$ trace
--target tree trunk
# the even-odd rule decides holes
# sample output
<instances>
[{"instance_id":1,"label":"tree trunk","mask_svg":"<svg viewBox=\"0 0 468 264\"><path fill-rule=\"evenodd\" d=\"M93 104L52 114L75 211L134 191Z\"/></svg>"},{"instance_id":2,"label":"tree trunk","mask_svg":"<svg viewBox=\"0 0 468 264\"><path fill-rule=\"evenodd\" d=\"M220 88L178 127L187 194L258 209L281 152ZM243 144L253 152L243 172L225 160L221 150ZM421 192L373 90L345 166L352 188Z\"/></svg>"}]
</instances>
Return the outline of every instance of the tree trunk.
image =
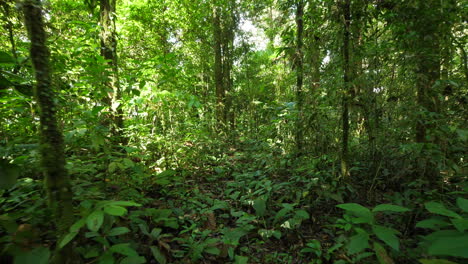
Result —
<instances>
[{"instance_id":1,"label":"tree trunk","mask_svg":"<svg viewBox=\"0 0 468 264\"><path fill-rule=\"evenodd\" d=\"M448 34L444 32L439 32L442 22L439 17L443 15L440 13L438 15L434 14L433 17L420 16L416 16L413 30L416 32L415 44L413 43L416 61L416 79L417 101L421 114L416 120L415 139L417 143L440 145L437 134L434 130L437 129L437 122L439 111L439 97L440 93L435 85L436 81L440 79L440 45L441 39L440 34ZM418 169L420 176L426 178L431 185L439 181L439 173L437 167L437 161L423 153L418 163ZM420 0L419 5L421 12L425 13L429 12L434 13L440 12L441 9L440 1L434 0L429 2Z\"/></svg>"},{"instance_id":2,"label":"tree trunk","mask_svg":"<svg viewBox=\"0 0 468 264\"><path fill-rule=\"evenodd\" d=\"M349 104L350 82L351 84L350 75L349 46L350 38L350 22L351 18L350 13L350 0L344 0L343 10L344 20L343 50L343 67L344 89L342 99L342 140L341 163L341 168L342 176L348 176L349 174L348 142L349 132Z\"/></svg>"},{"instance_id":3,"label":"tree trunk","mask_svg":"<svg viewBox=\"0 0 468 264\"><path fill-rule=\"evenodd\" d=\"M304 149L303 148L303 121L304 117L303 108L304 97L303 92L303 77L304 73L303 66L303 50L302 52L303 44L303 22L304 4L303 0L299 0L296 5L296 25L297 29L296 44L296 54L295 58L296 76L296 91L297 111L296 130L295 137L297 153L299 155L301 155Z\"/></svg>"},{"instance_id":4,"label":"tree trunk","mask_svg":"<svg viewBox=\"0 0 468 264\"><path fill-rule=\"evenodd\" d=\"M214 4L213 11L214 49L215 55L214 68L216 96L216 112L217 124L216 129L221 132L225 125L225 110L224 112L225 104L225 93L223 79L222 45L222 33L220 15L221 15L220 8Z\"/></svg>"},{"instance_id":5,"label":"tree trunk","mask_svg":"<svg viewBox=\"0 0 468 264\"><path fill-rule=\"evenodd\" d=\"M101 54L108 63L109 71L107 71L103 85L105 87L107 96L105 99L105 103L111 108L111 117L112 123L110 124L110 128L113 135L117 137L119 142L122 142L123 116L122 108L120 103L121 97L121 91L119 82L117 49L116 30L115 22L116 18L115 7L116 9L116 0L100 0L100 18L101 30L100 34L101 46Z\"/></svg>"},{"instance_id":6,"label":"tree trunk","mask_svg":"<svg viewBox=\"0 0 468 264\"><path fill-rule=\"evenodd\" d=\"M40 121L40 142L41 164L45 174L45 184L47 192L49 206L52 210L58 237L60 237L67 233L69 228L73 224L72 197L71 186L69 177L65 167L65 159L63 137L57 126L56 112L56 108L51 80L51 75L49 63L49 51L46 45L46 35L43 21L41 4L40 0L25 0L23 7L25 22L31 42L30 53L35 74L36 84L34 90L34 95L38 105ZM54 263L69 263L72 261L71 254L71 244L62 249L57 248Z\"/></svg>"}]
</instances>

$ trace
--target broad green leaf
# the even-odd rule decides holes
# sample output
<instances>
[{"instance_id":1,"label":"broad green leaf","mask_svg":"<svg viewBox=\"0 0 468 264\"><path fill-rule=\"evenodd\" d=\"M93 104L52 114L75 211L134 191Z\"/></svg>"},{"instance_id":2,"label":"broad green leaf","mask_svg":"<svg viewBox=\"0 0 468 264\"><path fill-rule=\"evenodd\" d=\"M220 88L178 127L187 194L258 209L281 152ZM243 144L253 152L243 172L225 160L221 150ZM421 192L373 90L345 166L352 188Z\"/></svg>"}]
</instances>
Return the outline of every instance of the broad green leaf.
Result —
<instances>
[{"instance_id":1,"label":"broad green leaf","mask_svg":"<svg viewBox=\"0 0 468 264\"><path fill-rule=\"evenodd\" d=\"M99 210L95 210L97 211L94 211L87 217L86 222L88 229L92 231L96 232L99 230L103 223L104 219L104 215L103 211Z\"/></svg>"},{"instance_id":2,"label":"broad green leaf","mask_svg":"<svg viewBox=\"0 0 468 264\"><path fill-rule=\"evenodd\" d=\"M74 223L70 228L70 232L77 232L86 224L86 220L85 218L81 218L81 219Z\"/></svg>"},{"instance_id":3,"label":"broad green leaf","mask_svg":"<svg viewBox=\"0 0 468 264\"><path fill-rule=\"evenodd\" d=\"M468 219L451 219L452 224L454 225L457 230L463 233L466 230L468 230Z\"/></svg>"},{"instance_id":4,"label":"broad green leaf","mask_svg":"<svg viewBox=\"0 0 468 264\"><path fill-rule=\"evenodd\" d=\"M214 255L216 255L216 256L220 254L221 252L218 248L213 246L214 247L208 247L204 249L204 252Z\"/></svg>"},{"instance_id":5,"label":"broad green leaf","mask_svg":"<svg viewBox=\"0 0 468 264\"><path fill-rule=\"evenodd\" d=\"M427 202L429 203L425 203L425 208L430 212L436 214L442 215L459 219L461 219L461 216L454 212L446 208L443 204L436 202Z\"/></svg>"},{"instance_id":6,"label":"broad green leaf","mask_svg":"<svg viewBox=\"0 0 468 264\"><path fill-rule=\"evenodd\" d=\"M296 217L301 218L299 219L305 220L310 218L310 216L307 211L301 209L296 211L295 212Z\"/></svg>"},{"instance_id":7,"label":"broad green leaf","mask_svg":"<svg viewBox=\"0 0 468 264\"><path fill-rule=\"evenodd\" d=\"M428 253L435 256L448 256L457 257L468 258L468 252L467 248L468 242L468 234L464 234L463 236L459 237L444 237L437 239L430 245L428 249Z\"/></svg>"},{"instance_id":8,"label":"broad green leaf","mask_svg":"<svg viewBox=\"0 0 468 264\"><path fill-rule=\"evenodd\" d=\"M416 227L421 228L426 228L430 229L435 230L449 226L451 225L447 222L439 219L432 218L430 219L422 220L416 224Z\"/></svg>"},{"instance_id":9,"label":"broad green leaf","mask_svg":"<svg viewBox=\"0 0 468 264\"><path fill-rule=\"evenodd\" d=\"M0 90L7 89L9 87L13 86L13 82L12 84L7 78L0 74Z\"/></svg>"},{"instance_id":10,"label":"broad green leaf","mask_svg":"<svg viewBox=\"0 0 468 264\"><path fill-rule=\"evenodd\" d=\"M123 164L124 164L126 168L133 168L135 165L133 161L127 158L124 158L123 160Z\"/></svg>"},{"instance_id":11,"label":"broad green leaf","mask_svg":"<svg viewBox=\"0 0 468 264\"><path fill-rule=\"evenodd\" d=\"M49 262L50 252L48 248L42 247L38 247L31 250L32 251L22 252L22 253L15 256L14 260L14 264L48 264Z\"/></svg>"},{"instance_id":12,"label":"broad green leaf","mask_svg":"<svg viewBox=\"0 0 468 264\"><path fill-rule=\"evenodd\" d=\"M10 164L7 160L3 159L0 158L0 189L8 189L12 187L16 182L16 181L20 174L20 170L18 166L14 164Z\"/></svg>"},{"instance_id":13,"label":"broad green leaf","mask_svg":"<svg viewBox=\"0 0 468 264\"><path fill-rule=\"evenodd\" d=\"M461 197L459 197L456 202L457 202L458 207L464 211L464 212L468 212L468 199L465 199Z\"/></svg>"},{"instance_id":14,"label":"broad green leaf","mask_svg":"<svg viewBox=\"0 0 468 264\"><path fill-rule=\"evenodd\" d=\"M248 262L249 257L237 255L235 257L234 264L247 264Z\"/></svg>"},{"instance_id":15,"label":"broad green leaf","mask_svg":"<svg viewBox=\"0 0 468 264\"><path fill-rule=\"evenodd\" d=\"M160 228L153 228L150 234L153 239L157 239L161 233L162 231L162 229Z\"/></svg>"},{"instance_id":16,"label":"broad green leaf","mask_svg":"<svg viewBox=\"0 0 468 264\"><path fill-rule=\"evenodd\" d=\"M374 222L374 218L372 212L367 208L359 204L355 203L346 203L348 204L343 204L337 205L337 207L345 210L359 217L361 223L366 223L371 224Z\"/></svg>"},{"instance_id":17,"label":"broad green leaf","mask_svg":"<svg viewBox=\"0 0 468 264\"><path fill-rule=\"evenodd\" d=\"M457 263L450 261L442 259L419 259L419 261L423 264L457 264Z\"/></svg>"},{"instance_id":18,"label":"broad green leaf","mask_svg":"<svg viewBox=\"0 0 468 264\"><path fill-rule=\"evenodd\" d=\"M398 232L394 230L383 226L377 225L373 225L372 228L375 235L381 240L394 249L398 251L399 249L399 240L396 235L397 233Z\"/></svg>"},{"instance_id":19,"label":"broad green leaf","mask_svg":"<svg viewBox=\"0 0 468 264\"><path fill-rule=\"evenodd\" d=\"M125 258L121 260L119 264L142 264L146 263L146 261L145 257L141 256L128 256L130 257L125 257Z\"/></svg>"},{"instance_id":20,"label":"broad green leaf","mask_svg":"<svg viewBox=\"0 0 468 264\"><path fill-rule=\"evenodd\" d=\"M432 243L439 239L444 238L458 238L463 236L463 233L461 233L457 230L453 229L449 229L451 230L442 230L436 231L424 237L424 239Z\"/></svg>"},{"instance_id":21,"label":"broad green leaf","mask_svg":"<svg viewBox=\"0 0 468 264\"><path fill-rule=\"evenodd\" d=\"M224 243L232 245L238 245L238 243L241 237L245 236L248 232L241 228L235 228L233 229L229 228L225 228L221 231L224 235L223 237Z\"/></svg>"},{"instance_id":22,"label":"broad green leaf","mask_svg":"<svg viewBox=\"0 0 468 264\"><path fill-rule=\"evenodd\" d=\"M401 206L390 204L381 204L379 205L378 205L371 211L376 212L383 211L400 212L407 212L411 210L409 209Z\"/></svg>"},{"instance_id":23,"label":"broad green leaf","mask_svg":"<svg viewBox=\"0 0 468 264\"><path fill-rule=\"evenodd\" d=\"M141 205L141 204L136 203L132 201L104 201L97 204L97 207L109 206L109 205L125 207L131 206L140 207Z\"/></svg>"},{"instance_id":24,"label":"broad green leaf","mask_svg":"<svg viewBox=\"0 0 468 264\"><path fill-rule=\"evenodd\" d=\"M281 239L282 235L281 231L277 230L274 230L273 232L273 236L277 239Z\"/></svg>"},{"instance_id":25,"label":"broad green leaf","mask_svg":"<svg viewBox=\"0 0 468 264\"><path fill-rule=\"evenodd\" d=\"M107 252L99 258L99 262L97 263L102 264L115 264L115 260L112 254L112 252Z\"/></svg>"},{"instance_id":26,"label":"broad green leaf","mask_svg":"<svg viewBox=\"0 0 468 264\"><path fill-rule=\"evenodd\" d=\"M126 214L127 213L127 209L123 207L114 205L109 205L104 207L104 212L107 214L115 216L122 216Z\"/></svg>"},{"instance_id":27,"label":"broad green leaf","mask_svg":"<svg viewBox=\"0 0 468 264\"><path fill-rule=\"evenodd\" d=\"M153 256L159 264L166 264L167 262L165 255L161 253L161 252L158 247L154 246L150 246L150 250L151 250Z\"/></svg>"},{"instance_id":28,"label":"broad green leaf","mask_svg":"<svg viewBox=\"0 0 468 264\"><path fill-rule=\"evenodd\" d=\"M131 231L126 227L116 227L112 229L108 232L108 234L106 235L111 236L116 236L128 233L129 232Z\"/></svg>"},{"instance_id":29,"label":"broad green leaf","mask_svg":"<svg viewBox=\"0 0 468 264\"><path fill-rule=\"evenodd\" d=\"M378 260L380 264L394 264L394 263L393 259L389 256L387 252L383 246L376 242L374 242L373 247L374 245L374 250L376 254Z\"/></svg>"},{"instance_id":30,"label":"broad green leaf","mask_svg":"<svg viewBox=\"0 0 468 264\"><path fill-rule=\"evenodd\" d=\"M138 253L132 248L131 248L129 243L120 243L122 244L117 244L110 247L109 251L112 252L127 256L138 256Z\"/></svg>"},{"instance_id":31,"label":"broad green leaf","mask_svg":"<svg viewBox=\"0 0 468 264\"><path fill-rule=\"evenodd\" d=\"M364 233L360 233L350 238L350 241L347 247L348 251L349 254L352 255L363 251L364 249L369 248L369 236L367 233L363 232Z\"/></svg>"},{"instance_id":32,"label":"broad green leaf","mask_svg":"<svg viewBox=\"0 0 468 264\"><path fill-rule=\"evenodd\" d=\"M18 224L17 224L15 219L11 217L6 214L2 215L0 215L0 226L1 226L9 233L14 233L16 232L18 228Z\"/></svg>"},{"instance_id":33,"label":"broad green leaf","mask_svg":"<svg viewBox=\"0 0 468 264\"><path fill-rule=\"evenodd\" d=\"M9 53L2 51L0 51L0 64L15 64L16 62L13 56L12 57Z\"/></svg>"},{"instance_id":34,"label":"broad green leaf","mask_svg":"<svg viewBox=\"0 0 468 264\"><path fill-rule=\"evenodd\" d=\"M335 207L337 207L345 210L348 211L359 213L370 213L370 210L367 208L359 204L355 203L348 203L344 204L340 204Z\"/></svg>"},{"instance_id":35,"label":"broad green leaf","mask_svg":"<svg viewBox=\"0 0 468 264\"><path fill-rule=\"evenodd\" d=\"M260 216L264 216L266 211L266 202L265 200L261 198L256 198L258 199L254 200L253 206L255 210L257 215Z\"/></svg>"},{"instance_id":36,"label":"broad green leaf","mask_svg":"<svg viewBox=\"0 0 468 264\"><path fill-rule=\"evenodd\" d=\"M63 237L60 241L58 245L59 248L62 248L70 242L79 232L77 231L73 232L70 232Z\"/></svg>"},{"instance_id":37,"label":"broad green leaf","mask_svg":"<svg viewBox=\"0 0 468 264\"><path fill-rule=\"evenodd\" d=\"M291 209L287 208L282 208L281 210L277 212L274 219L274 223L275 223L285 216L287 213L291 211Z\"/></svg>"}]
</instances>

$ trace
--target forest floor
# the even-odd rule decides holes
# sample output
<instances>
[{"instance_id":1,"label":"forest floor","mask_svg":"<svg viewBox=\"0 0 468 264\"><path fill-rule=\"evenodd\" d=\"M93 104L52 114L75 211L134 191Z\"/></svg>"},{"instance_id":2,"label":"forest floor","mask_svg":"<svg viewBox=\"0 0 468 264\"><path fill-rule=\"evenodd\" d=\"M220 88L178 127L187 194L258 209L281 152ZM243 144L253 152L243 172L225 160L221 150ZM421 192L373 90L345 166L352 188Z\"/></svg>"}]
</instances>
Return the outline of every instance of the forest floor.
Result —
<instances>
[{"instance_id":1,"label":"forest floor","mask_svg":"<svg viewBox=\"0 0 468 264\"><path fill-rule=\"evenodd\" d=\"M342 213L335 205L343 202L343 196L346 189L340 186L330 171L322 171L318 170L320 160L293 169L293 159L289 160L283 156L265 152L253 146L236 149L230 148L223 159L217 164L208 164L184 174L176 171L169 175L170 181L147 188L147 195L153 198L150 207L159 210L171 210L171 217L176 217L179 224L175 225L164 221L152 220L155 224L163 227L166 237L159 241L159 246L169 263L325 263L356 262L339 251L343 244L338 237L345 233L335 226Z\"/></svg>"}]
</instances>

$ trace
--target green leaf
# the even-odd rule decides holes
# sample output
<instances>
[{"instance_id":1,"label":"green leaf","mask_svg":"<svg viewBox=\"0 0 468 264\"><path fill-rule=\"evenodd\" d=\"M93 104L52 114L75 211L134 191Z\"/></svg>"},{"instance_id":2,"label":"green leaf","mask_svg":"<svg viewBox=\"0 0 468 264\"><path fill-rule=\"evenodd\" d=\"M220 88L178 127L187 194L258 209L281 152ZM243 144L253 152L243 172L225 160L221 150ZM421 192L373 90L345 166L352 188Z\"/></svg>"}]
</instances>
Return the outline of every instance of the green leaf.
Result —
<instances>
[{"instance_id":1,"label":"green leaf","mask_svg":"<svg viewBox=\"0 0 468 264\"><path fill-rule=\"evenodd\" d=\"M383 246L376 242L374 242L374 250L376 254L378 260L380 264L394 264L394 263L393 259L389 256L387 252Z\"/></svg>"},{"instance_id":2,"label":"green leaf","mask_svg":"<svg viewBox=\"0 0 468 264\"><path fill-rule=\"evenodd\" d=\"M138 256L138 253L132 248L131 248L129 243L120 243L122 244L117 244L110 247L109 251L112 252L127 256Z\"/></svg>"},{"instance_id":3,"label":"green leaf","mask_svg":"<svg viewBox=\"0 0 468 264\"><path fill-rule=\"evenodd\" d=\"M135 165L133 161L127 158L124 158L123 160L123 164L124 164L126 168L133 168Z\"/></svg>"},{"instance_id":4,"label":"green leaf","mask_svg":"<svg viewBox=\"0 0 468 264\"><path fill-rule=\"evenodd\" d=\"M70 242L79 232L77 231L73 232L71 232L65 235L60 241L58 245L59 248L62 248Z\"/></svg>"},{"instance_id":5,"label":"green leaf","mask_svg":"<svg viewBox=\"0 0 468 264\"><path fill-rule=\"evenodd\" d=\"M399 249L399 240L396 235L397 231L394 230L383 226L377 225L373 225L372 228L375 235L389 246L398 251Z\"/></svg>"},{"instance_id":6,"label":"green leaf","mask_svg":"<svg viewBox=\"0 0 468 264\"><path fill-rule=\"evenodd\" d=\"M118 216L122 216L126 214L127 213L127 209L123 207L114 205L109 205L104 207L104 212L109 215Z\"/></svg>"},{"instance_id":7,"label":"green leaf","mask_svg":"<svg viewBox=\"0 0 468 264\"><path fill-rule=\"evenodd\" d=\"M462 233L466 230L468 230L468 219L451 219L452 224L454 225L456 229Z\"/></svg>"},{"instance_id":8,"label":"green leaf","mask_svg":"<svg viewBox=\"0 0 468 264\"><path fill-rule=\"evenodd\" d=\"M157 239L161 233L162 231L162 229L160 228L153 228L150 234L153 239Z\"/></svg>"},{"instance_id":9,"label":"green leaf","mask_svg":"<svg viewBox=\"0 0 468 264\"><path fill-rule=\"evenodd\" d=\"M459 208L463 210L464 212L468 212L468 199L465 199L461 197L459 197L456 202Z\"/></svg>"},{"instance_id":10,"label":"green leaf","mask_svg":"<svg viewBox=\"0 0 468 264\"><path fill-rule=\"evenodd\" d=\"M78 232L86 223L86 219L84 218L82 218L76 222L71 226L69 230L71 231L69 232Z\"/></svg>"},{"instance_id":11,"label":"green leaf","mask_svg":"<svg viewBox=\"0 0 468 264\"><path fill-rule=\"evenodd\" d=\"M0 158L0 189L8 189L12 187L16 182L16 181L20 174L20 170L18 166L14 164L10 164L8 160Z\"/></svg>"},{"instance_id":12,"label":"green leaf","mask_svg":"<svg viewBox=\"0 0 468 264\"><path fill-rule=\"evenodd\" d=\"M381 205L378 205L371 211L376 212L384 211L399 212L407 212L411 210L409 209L401 206L390 204L379 204Z\"/></svg>"},{"instance_id":13,"label":"green leaf","mask_svg":"<svg viewBox=\"0 0 468 264\"><path fill-rule=\"evenodd\" d=\"M2 51L0 51L0 64L15 64L16 62L13 56L12 57L9 53Z\"/></svg>"},{"instance_id":14,"label":"green leaf","mask_svg":"<svg viewBox=\"0 0 468 264\"><path fill-rule=\"evenodd\" d=\"M25 252L21 252L21 254L16 255L14 259L14 264L48 264L49 262L50 252L48 248L42 247L37 247L30 251Z\"/></svg>"},{"instance_id":15,"label":"green leaf","mask_svg":"<svg viewBox=\"0 0 468 264\"><path fill-rule=\"evenodd\" d=\"M139 207L143 205L136 203L132 201L103 201L98 204L98 207L103 206L113 205L114 206L120 206L124 207L133 206Z\"/></svg>"},{"instance_id":16,"label":"green leaf","mask_svg":"<svg viewBox=\"0 0 468 264\"><path fill-rule=\"evenodd\" d=\"M111 229L108 233L107 235L110 236L116 236L128 233L129 231L130 233L130 229L129 229L126 227L118 227Z\"/></svg>"},{"instance_id":17,"label":"green leaf","mask_svg":"<svg viewBox=\"0 0 468 264\"><path fill-rule=\"evenodd\" d=\"M426 228L430 229L435 230L449 226L451 225L447 222L439 219L434 218L430 218L430 219L423 220L417 223L416 226L416 227L421 228Z\"/></svg>"},{"instance_id":18,"label":"green leaf","mask_svg":"<svg viewBox=\"0 0 468 264\"><path fill-rule=\"evenodd\" d=\"M445 207L443 204L436 202L427 202L429 203L425 203L425 208L430 212L436 214L442 215L459 219L461 219L461 216L454 212L446 208Z\"/></svg>"},{"instance_id":19,"label":"green leaf","mask_svg":"<svg viewBox=\"0 0 468 264\"><path fill-rule=\"evenodd\" d=\"M248 262L249 257L237 255L236 254L234 264L247 264Z\"/></svg>"},{"instance_id":20,"label":"green leaf","mask_svg":"<svg viewBox=\"0 0 468 264\"><path fill-rule=\"evenodd\" d=\"M115 260L111 252L107 252L99 258L99 264L115 264Z\"/></svg>"},{"instance_id":21,"label":"green leaf","mask_svg":"<svg viewBox=\"0 0 468 264\"><path fill-rule=\"evenodd\" d=\"M145 257L141 256L128 256L130 257L126 257L120 261L120 264L142 264L146 263L146 261Z\"/></svg>"},{"instance_id":22,"label":"green leaf","mask_svg":"<svg viewBox=\"0 0 468 264\"><path fill-rule=\"evenodd\" d=\"M442 259L419 259L419 261L423 264L457 264L457 263L450 261Z\"/></svg>"},{"instance_id":23,"label":"green leaf","mask_svg":"<svg viewBox=\"0 0 468 264\"><path fill-rule=\"evenodd\" d=\"M282 235L281 231L277 230L274 230L273 232L273 236L278 239L281 239Z\"/></svg>"},{"instance_id":24,"label":"green leaf","mask_svg":"<svg viewBox=\"0 0 468 264\"><path fill-rule=\"evenodd\" d=\"M302 210L299 210L295 211L295 215L296 217L301 219L304 220L309 219L310 217L310 216L307 211L300 209Z\"/></svg>"},{"instance_id":25,"label":"green leaf","mask_svg":"<svg viewBox=\"0 0 468 264\"><path fill-rule=\"evenodd\" d=\"M166 264L167 262L165 255L161 253L160 249L154 246L150 246L151 252L152 252L153 256L159 264Z\"/></svg>"},{"instance_id":26,"label":"green leaf","mask_svg":"<svg viewBox=\"0 0 468 264\"><path fill-rule=\"evenodd\" d=\"M369 236L367 233L363 232L362 232L350 238L350 241L347 247L348 251L349 254L352 255L363 251L364 249L369 248Z\"/></svg>"},{"instance_id":27,"label":"green leaf","mask_svg":"<svg viewBox=\"0 0 468 264\"><path fill-rule=\"evenodd\" d=\"M216 256L220 254L222 252L216 247L208 247L204 249L204 252L214 255L216 255Z\"/></svg>"},{"instance_id":28,"label":"green leaf","mask_svg":"<svg viewBox=\"0 0 468 264\"><path fill-rule=\"evenodd\" d=\"M355 203L346 203L348 204L343 204L337 205L337 207L343 209L352 213L355 215L360 217L360 223L365 223L372 224L374 220L374 218L372 212L367 208L359 204Z\"/></svg>"},{"instance_id":29,"label":"green leaf","mask_svg":"<svg viewBox=\"0 0 468 264\"><path fill-rule=\"evenodd\" d=\"M340 204L335 207L337 207L345 210L348 211L359 213L370 213L370 210L367 208L359 204L355 203L348 203L344 204Z\"/></svg>"},{"instance_id":30,"label":"green leaf","mask_svg":"<svg viewBox=\"0 0 468 264\"><path fill-rule=\"evenodd\" d=\"M468 258L468 252L467 248L468 242L468 234L464 234L463 236L459 237L442 237L437 239L430 245L428 249L428 253L435 256L446 256L459 257Z\"/></svg>"},{"instance_id":31,"label":"green leaf","mask_svg":"<svg viewBox=\"0 0 468 264\"><path fill-rule=\"evenodd\" d=\"M92 231L96 232L99 230L103 223L104 219L104 215L103 211L99 210L95 210L97 211L94 211L87 217L86 222L88 229Z\"/></svg>"},{"instance_id":32,"label":"green leaf","mask_svg":"<svg viewBox=\"0 0 468 264\"><path fill-rule=\"evenodd\" d=\"M266 202L265 200L261 198L256 198L258 199L254 200L253 206L256 212L257 216L264 216L266 211Z\"/></svg>"},{"instance_id":33,"label":"green leaf","mask_svg":"<svg viewBox=\"0 0 468 264\"><path fill-rule=\"evenodd\" d=\"M285 216L287 213L291 211L291 209L289 208L283 208L275 215L274 222L275 223Z\"/></svg>"}]
</instances>

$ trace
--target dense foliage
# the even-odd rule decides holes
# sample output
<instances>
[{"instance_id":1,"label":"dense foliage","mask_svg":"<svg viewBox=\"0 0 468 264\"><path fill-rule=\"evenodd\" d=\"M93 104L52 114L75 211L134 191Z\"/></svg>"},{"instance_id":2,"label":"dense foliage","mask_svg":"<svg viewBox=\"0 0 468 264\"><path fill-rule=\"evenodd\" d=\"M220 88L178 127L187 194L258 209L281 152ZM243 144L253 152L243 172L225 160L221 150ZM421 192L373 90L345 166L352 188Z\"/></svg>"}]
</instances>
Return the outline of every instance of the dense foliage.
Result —
<instances>
[{"instance_id":1,"label":"dense foliage","mask_svg":"<svg viewBox=\"0 0 468 264\"><path fill-rule=\"evenodd\" d=\"M415 263L432 264L465 263L468 259L467 109L468 95L467 28L468 6L461 0L210 0L0 0L0 230L0 263L34 263L239 263Z\"/></svg>"}]
</instances>

